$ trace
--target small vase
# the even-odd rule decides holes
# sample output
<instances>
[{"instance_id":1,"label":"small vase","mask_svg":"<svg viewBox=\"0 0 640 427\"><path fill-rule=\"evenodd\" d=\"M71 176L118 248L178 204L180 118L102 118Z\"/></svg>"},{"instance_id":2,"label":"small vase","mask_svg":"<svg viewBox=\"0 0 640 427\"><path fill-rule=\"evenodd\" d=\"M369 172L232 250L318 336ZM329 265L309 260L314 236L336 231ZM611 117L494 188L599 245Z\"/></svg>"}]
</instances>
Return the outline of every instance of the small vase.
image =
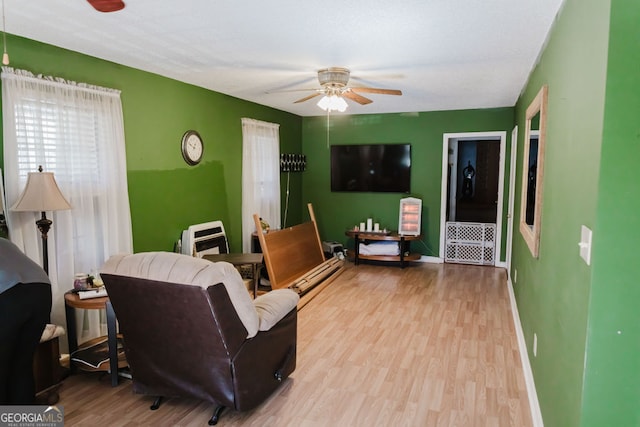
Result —
<instances>
[{"instance_id":1,"label":"small vase","mask_svg":"<svg viewBox=\"0 0 640 427\"><path fill-rule=\"evenodd\" d=\"M87 281L88 275L83 273L79 273L74 276L74 289L81 290L83 290L87 289L88 285Z\"/></svg>"}]
</instances>

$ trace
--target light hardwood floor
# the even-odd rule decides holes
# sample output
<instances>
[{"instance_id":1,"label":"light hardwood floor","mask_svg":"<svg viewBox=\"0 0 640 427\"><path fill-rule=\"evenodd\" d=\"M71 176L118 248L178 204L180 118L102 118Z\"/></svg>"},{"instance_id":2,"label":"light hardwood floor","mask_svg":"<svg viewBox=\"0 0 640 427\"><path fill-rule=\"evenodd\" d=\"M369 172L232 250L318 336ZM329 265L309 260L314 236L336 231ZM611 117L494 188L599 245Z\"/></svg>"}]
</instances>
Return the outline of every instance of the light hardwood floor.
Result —
<instances>
[{"instance_id":1,"label":"light hardwood floor","mask_svg":"<svg viewBox=\"0 0 640 427\"><path fill-rule=\"evenodd\" d=\"M263 404L253 411L241 413L225 409L218 426L506 426L528 427L532 424L507 289L504 269L446 264L414 264L406 268L367 265L351 266L299 312L297 368L290 378ZM123 379L118 387L112 388L107 378L92 374L77 374L66 379L60 393L60 405L64 406L66 426L205 426L212 413L214 405L187 399L169 399L156 411L149 411L153 398L132 394L130 382Z\"/></svg>"}]
</instances>

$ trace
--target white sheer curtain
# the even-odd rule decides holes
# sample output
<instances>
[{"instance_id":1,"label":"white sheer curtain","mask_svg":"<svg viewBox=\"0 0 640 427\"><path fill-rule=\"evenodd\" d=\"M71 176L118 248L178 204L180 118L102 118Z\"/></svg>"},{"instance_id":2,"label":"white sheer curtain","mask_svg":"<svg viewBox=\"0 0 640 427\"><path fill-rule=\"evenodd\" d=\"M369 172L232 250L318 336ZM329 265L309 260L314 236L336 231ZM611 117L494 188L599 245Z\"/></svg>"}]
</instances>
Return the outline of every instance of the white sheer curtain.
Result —
<instances>
[{"instance_id":1,"label":"white sheer curtain","mask_svg":"<svg viewBox=\"0 0 640 427\"><path fill-rule=\"evenodd\" d=\"M3 139L5 172L6 210L10 239L42 266L41 238L35 224L38 214L10 211L25 186L28 172L35 172L40 164L45 171L53 172L60 189L72 206L71 210L46 213L53 223L49 236L49 268L53 297L52 322L65 325L63 293L72 288L74 273L96 273L107 258L116 253L131 253L133 248L127 183L123 117L119 91L49 77L35 76L27 71L3 67L2 83ZM92 310L78 317L78 336L81 341L104 334L104 324L100 320L100 311Z\"/></svg>"},{"instance_id":2,"label":"white sheer curtain","mask_svg":"<svg viewBox=\"0 0 640 427\"><path fill-rule=\"evenodd\" d=\"M281 219L280 208L279 132L279 125L247 118L242 118L243 144L242 183L242 220L243 252L251 252L251 246L252 234L255 230L253 215L257 214L271 225L272 229L279 228Z\"/></svg>"}]
</instances>

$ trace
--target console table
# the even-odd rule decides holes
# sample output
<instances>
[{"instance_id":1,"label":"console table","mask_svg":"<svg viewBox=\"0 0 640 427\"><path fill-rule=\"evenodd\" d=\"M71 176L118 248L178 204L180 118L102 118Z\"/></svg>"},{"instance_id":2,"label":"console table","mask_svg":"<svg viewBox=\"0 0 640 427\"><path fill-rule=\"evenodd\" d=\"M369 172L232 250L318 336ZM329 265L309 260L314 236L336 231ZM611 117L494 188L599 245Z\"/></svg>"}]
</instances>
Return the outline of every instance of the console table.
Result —
<instances>
[{"instance_id":1,"label":"console table","mask_svg":"<svg viewBox=\"0 0 640 427\"><path fill-rule=\"evenodd\" d=\"M395 232L388 233L368 232L362 231L348 230L344 233L355 240L355 249L354 262L357 266L360 260L383 261L399 262L403 269L407 261L414 261L421 259L421 253L410 253L410 242L416 240L420 240L423 235L402 235ZM399 243L400 254L396 256L386 255L361 255L359 252L359 245L361 241L394 241Z\"/></svg>"}]
</instances>

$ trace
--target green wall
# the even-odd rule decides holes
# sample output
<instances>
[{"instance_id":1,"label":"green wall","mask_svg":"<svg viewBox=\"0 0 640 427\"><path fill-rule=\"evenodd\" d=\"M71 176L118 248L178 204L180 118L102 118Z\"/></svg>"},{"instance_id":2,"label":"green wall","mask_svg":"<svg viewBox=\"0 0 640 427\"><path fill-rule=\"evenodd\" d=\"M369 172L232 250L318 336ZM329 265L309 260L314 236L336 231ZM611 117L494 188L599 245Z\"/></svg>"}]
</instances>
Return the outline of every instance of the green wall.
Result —
<instances>
[{"instance_id":1,"label":"green wall","mask_svg":"<svg viewBox=\"0 0 640 427\"><path fill-rule=\"evenodd\" d=\"M638 163L640 156L640 3L623 0L611 0L611 11L603 136L596 222L597 234L594 239L592 284L587 335L586 364L581 426L592 427L607 425L616 426L640 426L640 311L637 306L640 301L640 289L638 282L640 276L637 249L640 226L640 202L638 182Z\"/></svg>"},{"instance_id":2,"label":"green wall","mask_svg":"<svg viewBox=\"0 0 640 427\"><path fill-rule=\"evenodd\" d=\"M545 162L544 169L540 252L538 260L532 257L516 226L511 276L515 278L514 289L545 426L578 426L581 419L582 396L587 326L593 270L580 258L578 245L582 224L592 229L596 248L601 244L602 232L596 225L600 155L602 140L609 23L609 2L600 0L567 0L556 21L548 42L516 107L516 119L519 127L517 183L521 183L525 109L543 85L547 84L549 89ZM520 214L520 190L519 185L516 197L516 219ZM534 332L537 336L537 357L533 353ZM622 423L609 423L600 425L631 425Z\"/></svg>"},{"instance_id":3,"label":"green wall","mask_svg":"<svg viewBox=\"0 0 640 427\"><path fill-rule=\"evenodd\" d=\"M327 130L329 130L329 145L379 143L410 143L412 147L411 195L423 200L422 224L423 240L412 244L412 249L428 256L438 256L439 247L443 133L493 131L506 131L509 136L514 120L514 108L410 113L358 115L336 115L331 117L328 126L326 116L303 118L303 150L307 157L307 171L303 173L302 198L305 203L312 202L322 239L348 243L344 231L370 217L383 228L398 229L399 200L407 195L396 193L358 193L330 191L330 150L327 146Z\"/></svg>"},{"instance_id":4,"label":"green wall","mask_svg":"<svg viewBox=\"0 0 640 427\"><path fill-rule=\"evenodd\" d=\"M241 117L247 117L280 124L281 152L301 152L301 117L149 73L26 39L9 35L8 39L11 67L28 69L35 74L53 75L71 80L120 89L124 116L128 180L135 251L171 250L181 231L189 224L219 219L224 222L232 250L241 251L241 185L242 141ZM203 161L192 168L184 162L180 153L180 143L183 133L191 128L197 130L203 138L205 145ZM298 223L301 219L301 174L291 174L291 198L288 218Z\"/></svg>"}]
</instances>

